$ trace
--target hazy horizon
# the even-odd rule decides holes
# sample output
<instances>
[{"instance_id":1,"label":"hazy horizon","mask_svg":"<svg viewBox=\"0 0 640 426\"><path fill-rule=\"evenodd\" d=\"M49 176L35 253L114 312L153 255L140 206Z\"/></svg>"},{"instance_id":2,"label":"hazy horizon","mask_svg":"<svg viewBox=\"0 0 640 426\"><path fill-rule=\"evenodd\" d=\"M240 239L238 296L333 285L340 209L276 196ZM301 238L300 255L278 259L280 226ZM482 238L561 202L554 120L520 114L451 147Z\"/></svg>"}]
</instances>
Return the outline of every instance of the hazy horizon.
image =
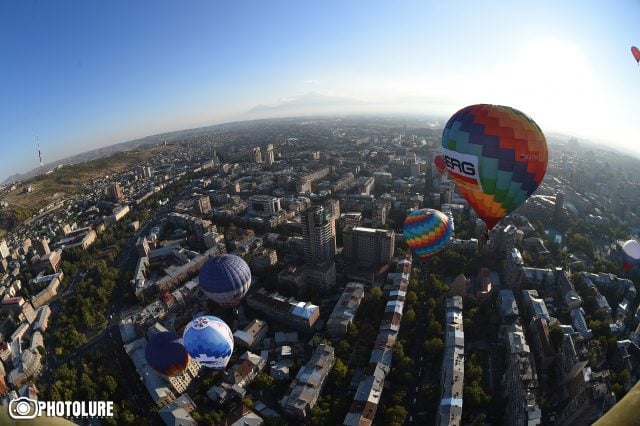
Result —
<instances>
[{"instance_id":1,"label":"hazy horizon","mask_svg":"<svg viewBox=\"0 0 640 426\"><path fill-rule=\"evenodd\" d=\"M55 2L50 4L32 1L0 5L0 39L4 41L2 92L5 102L0 103L1 179L38 167L37 138L46 164L79 153L156 134L249 119L302 115L361 113L406 114L447 117L468 104L492 103L512 106L530 115L545 132L557 132L639 154L634 141L640 125L634 114L640 110L640 71L628 48L640 42L635 17L640 16L640 2L618 1L614 7L594 1L505 5L489 2L480 7L469 0L452 4L406 1L391 4L364 2L329 2L317 4L280 1L268 4L246 1L233 4L192 3L190 10L170 2L102 3ZM333 101L317 105L295 105L311 93ZM289 104L295 114L284 112Z\"/></svg>"}]
</instances>

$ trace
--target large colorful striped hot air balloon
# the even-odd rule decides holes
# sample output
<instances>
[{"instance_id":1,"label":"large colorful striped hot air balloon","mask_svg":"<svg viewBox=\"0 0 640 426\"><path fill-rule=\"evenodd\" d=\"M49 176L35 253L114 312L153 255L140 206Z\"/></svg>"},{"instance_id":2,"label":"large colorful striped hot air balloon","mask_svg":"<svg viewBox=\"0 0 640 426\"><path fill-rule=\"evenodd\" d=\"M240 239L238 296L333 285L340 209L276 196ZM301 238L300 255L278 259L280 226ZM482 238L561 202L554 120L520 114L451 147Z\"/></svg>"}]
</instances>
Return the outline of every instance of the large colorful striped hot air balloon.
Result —
<instances>
[{"instance_id":1,"label":"large colorful striped hot air balloon","mask_svg":"<svg viewBox=\"0 0 640 426\"><path fill-rule=\"evenodd\" d=\"M251 282L251 270L245 261L238 256L225 254L209 258L199 271L199 285L207 296L222 306L236 307L249 289Z\"/></svg>"},{"instance_id":2,"label":"large colorful striped hot air balloon","mask_svg":"<svg viewBox=\"0 0 640 426\"><path fill-rule=\"evenodd\" d=\"M226 323L220 319L214 316L201 316L193 320L185 327L183 335L184 344L187 351L195 361L202 365L218 370L223 370L227 365L233 352L234 344L232 332Z\"/></svg>"},{"instance_id":3,"label":"large colorful striped hot air balloon","mask_svg":"<svg viewBox=\"0 0 640 426\"><path fill-rule=\"evenodd\" d=\"M623 267L626 271L632 269L634 265L640 261L640 243L635 240L629 240L624 243L622 247Z\"/></svg>"},{"instance_id":4,"label":"large colorful striped hot air balloon","mask_svg":"<svg viewBox=\"0 0 640 426\"><path fill-rule=\"evenodd\" d=\"M446 165L444 155L440 154L434 157L434 163L438 172L442 175L446 172Z\"/></svg>"},{"instance_id":5,"label":"large colorful striped hot air balloon","mask_svg":"<svg viewBox=\"0 0 640 426\"><path fill-rule=\"evenodd\" d=\"M152 336L147 343L145 350L145 357L149 366L158 373L167 376L174 376L180 373L187 367L189 360L189 355L184 347L182 337L176 333L172 332L161 332Z\"/></svg>"},{"instance_id":6,"label":"large colorful striped hot air balloon","mask_svg":"<svg viewBox=\"0 0 640 426\"><path fill-rule=\"evenodd\" d=\"M425 260L444 248L451 236L452 232L452 224L447 216L443 213L439 211L431 209L418 209L410 212L404 221L403 236L412 252L422 260Z\"/></svg>"},{"instance_id":7,"label":"large colorful striped hot air balloon","mask_svg":"<svg viewBox=\"0 0 640 426\"><path fill-rule=\"evenodd\" d=\"M465 107L454 114L447 123L443 132L442 144L447 170L459 190L479 216L485 221L490 231L502 218L517 208L537 189L547 171L548 152L545 137L536 123L524 113L510 107L482 104Z\"/></svg>"}]
</instances>

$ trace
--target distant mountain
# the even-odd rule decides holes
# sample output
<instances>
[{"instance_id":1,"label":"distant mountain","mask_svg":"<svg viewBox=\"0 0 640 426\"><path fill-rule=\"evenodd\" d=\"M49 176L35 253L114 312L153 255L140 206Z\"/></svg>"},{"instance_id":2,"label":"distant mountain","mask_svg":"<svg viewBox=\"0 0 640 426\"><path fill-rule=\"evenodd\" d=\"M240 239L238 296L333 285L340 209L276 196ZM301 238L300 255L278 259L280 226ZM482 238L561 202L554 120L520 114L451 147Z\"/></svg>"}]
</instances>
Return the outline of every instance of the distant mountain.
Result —
<instances>
[{"instance_id":1,"label":"distant mountain","mask_svg":"<svg viewBox=\"0 0 640 426\"><path fill-rule=\"evenodd\" d=\"M275 105L258 105L248 111L245 116L253 118L266 117L298 116L309 114L325 113L357 109L361 109L368 106L368 103L354 99L341 97L331 96L315 92L311 92L302 95L286 99Z\"/></svg>"},{"instance_id":2,"label":"distant mountain","mask_svg":"<svg viewBox=\"0 0 640 426\"><path fill-rule=\"evenodd\" d=\"M2 185L17 181L23 179L23 176L25 176L18 173L8 177L3 183L2 181Z\"/></svg>"}]
</instances>

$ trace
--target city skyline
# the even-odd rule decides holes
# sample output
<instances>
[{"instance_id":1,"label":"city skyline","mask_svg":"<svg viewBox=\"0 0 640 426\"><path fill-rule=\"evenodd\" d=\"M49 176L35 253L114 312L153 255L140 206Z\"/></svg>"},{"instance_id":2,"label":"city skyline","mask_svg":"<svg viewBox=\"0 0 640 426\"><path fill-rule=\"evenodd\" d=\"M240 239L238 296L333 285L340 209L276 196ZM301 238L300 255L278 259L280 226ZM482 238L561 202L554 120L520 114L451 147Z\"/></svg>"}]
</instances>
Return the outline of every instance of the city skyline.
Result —
<instances>
[{"instance_id":1,"label":"city skyline","mask_svg":"<svg viewBox=\"0 0 640 426\"><path fill-rule=\"evenodd\" d=\"M640 374L640 300L637 289L640 278L639 158L574 142L541 144L527 119L497 106L465 109L466 116L485 122L445 133L448 172L442 174L433 162L442 151L439 130L414 120L387 116L267 120L171 135L169 144L157 144L88 164L73 165L28 183L0 188L0 356L0 401L13 419L38 402L76 401L81 405L99 399L113 402L112 417L100 420L108 424L140 424L151 421L185 425L269 422L275 416L281 424L472 424L590 424L597 419L626 425L634 417ZM527 150L510 155L510 133L523 135ZM512 184L531 192L523 198L510 198ZM498 138L487 134L508 121ZM210 162L214 150L221 156Z\"/></svg>"},{"instance_id":2,"label":"city skyline","mask_svg":"<svg viewBox=\"0 0 640 426\"><path fill-rule=\"evenodd\" d=\"M38 167L37 139L46 163L93 149L159 133L245 119L290 115L282 105L299 114L365 112L408 113L448 117L463 106L474 103L508 104L532 116L545 132L560 132L638 154L633 138L640 128L633 114L640 109L637 68L628 47L640 43L640 33L633 21L640 11L638 2L617 2L615 9L596 2L542 3L520 7L488 2L481 10L471 1L450 5L407 2L391 5L365 2L309 4L280 2L267 5L255 2L226 5L200 3L187 10L166 2L117 3L113 4L59 2L51 5L34 2L1 5L4 75L0 87L6 101L0 105L0 139L5 154L0 163L1 179ZM309 94L322 99L315 104L300 106Z\"/></svg>"}]
</instances>

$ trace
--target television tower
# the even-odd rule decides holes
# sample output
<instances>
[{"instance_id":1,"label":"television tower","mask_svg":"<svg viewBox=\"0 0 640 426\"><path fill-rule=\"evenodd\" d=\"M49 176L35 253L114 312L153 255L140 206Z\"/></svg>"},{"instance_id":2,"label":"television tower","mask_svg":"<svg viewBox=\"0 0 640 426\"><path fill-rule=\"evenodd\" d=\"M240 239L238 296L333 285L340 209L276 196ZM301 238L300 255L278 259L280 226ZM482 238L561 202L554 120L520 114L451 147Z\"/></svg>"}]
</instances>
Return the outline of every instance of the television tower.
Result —
<instances>
[{"instance_id":1,"label":"television tower","mask_svg":"<svg viewBox=\"0 0 640 426\"><path fill-rule=\"evenodd\" d=\"M40 165L40 169L41 175L44 175L44 166L39 143L39 139L37 136L38 152L39 159Z\"/></svg>"}]
</instances>

